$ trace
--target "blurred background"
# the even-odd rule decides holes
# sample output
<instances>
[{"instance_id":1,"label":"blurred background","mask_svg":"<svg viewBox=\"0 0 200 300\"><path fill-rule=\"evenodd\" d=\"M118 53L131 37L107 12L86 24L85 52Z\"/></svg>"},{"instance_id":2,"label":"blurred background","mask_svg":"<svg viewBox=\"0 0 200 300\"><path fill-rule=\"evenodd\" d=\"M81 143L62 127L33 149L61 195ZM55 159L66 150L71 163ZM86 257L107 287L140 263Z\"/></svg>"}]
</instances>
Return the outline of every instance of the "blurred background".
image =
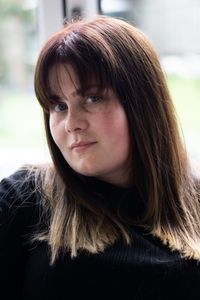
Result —
<instances>
[{"instance_id":1,"label":"blurred background","mask_svg":"<svg viewBox=\"0 0 200 300\"><path fill-rule=\"evenodd\" d=\"M45 140L42 122L42 114L35 98L33 87L33 80L34 68L40 48L49 35L61 27L65 18L69 19L78 14L88 17L98 13L125 18L142 30L150 39L159 53L168 84L177 112L179 121L190 157L196 165L200 165L200 0L156 0L152 1L144 0L42 0L0 0L0 178L7 176L23 164L41 162L50 160Z\"/></svg>"}]
</instances>

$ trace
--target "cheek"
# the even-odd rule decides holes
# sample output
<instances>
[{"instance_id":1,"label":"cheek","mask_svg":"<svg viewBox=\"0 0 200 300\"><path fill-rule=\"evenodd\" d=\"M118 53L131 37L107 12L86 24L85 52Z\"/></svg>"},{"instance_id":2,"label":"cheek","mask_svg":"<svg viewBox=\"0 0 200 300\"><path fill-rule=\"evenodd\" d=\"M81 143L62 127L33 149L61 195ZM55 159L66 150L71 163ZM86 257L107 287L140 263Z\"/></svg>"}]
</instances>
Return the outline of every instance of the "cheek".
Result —
<instances>
[{"instance_id":1,"label":"cheek","mask_svg":"<svg viewBox=\"0 0 200 300\"><path fill-rule=\"evenodd\" d=\"M121 108L114 113L109 116L108 115L107 122L107 130L111 132L115 133L115 136L122 136L126 137L129 135L128 124L127 119L125 113ZM110 131L109 129L110 127Z\"/></svg>"},{"instance_id":2,"label":"cheek","mask_svg":"<svg viewBox=\"0 0 200 300\"><path fill-rule=\"evenodd\" d=\"M60 145L61 137L61 129L59 123L52 117L50 117L49 122L49 124L50 132L54 141L58 146Z\"/></svg>"},{"instance_id":3,"label":"cheek","mask_svg":"<svg viewBox=\"0 0 200 300\"><path fill-rule=\"evenodd\" d=\"M123 109L121 108L116 111L107 115L102 122L102 128L103 132L107 137L109 142L113 144L115 146L122 148L127 152L130 146L130 140L128 123L127 118Z\"/></svg>"},{"instance_id":4,"label":"cheek","mask_svg":"<svg viewBox=\"0 0 200 300\"><path fill-rule=\"evenodd\" d=\"M49 126L50 132L54 140L55 140L55 139L56 133L55 135L56 128L55 123L52 117L50 115L49 122Z\"/></svg>"}]
</instances>

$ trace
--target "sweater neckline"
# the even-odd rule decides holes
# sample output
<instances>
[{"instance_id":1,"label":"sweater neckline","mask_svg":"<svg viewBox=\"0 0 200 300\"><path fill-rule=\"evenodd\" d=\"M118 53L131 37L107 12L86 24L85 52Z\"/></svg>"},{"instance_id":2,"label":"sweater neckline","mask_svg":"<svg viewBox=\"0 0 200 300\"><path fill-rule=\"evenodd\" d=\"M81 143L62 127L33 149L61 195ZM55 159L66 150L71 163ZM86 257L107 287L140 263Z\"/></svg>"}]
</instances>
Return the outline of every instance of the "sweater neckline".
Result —
<instances>
[{"instance_id":1,"label":"sweater neckline","mask_svg":"<svg viewBox=\"0 0 200 300\"><path fill-rule=\"evenodd\" d=\"M142 218L144 214L145 210L145 204L143 200L139 194L139 192L136 186L124 187L119 186L94 178L90 178L87 181L87 187L91 190L93 194L97 196L98 198L105 206L107 208L113 212L119 214L124 218L130 219L134 221Z\"/></svg>"}]
</instances>

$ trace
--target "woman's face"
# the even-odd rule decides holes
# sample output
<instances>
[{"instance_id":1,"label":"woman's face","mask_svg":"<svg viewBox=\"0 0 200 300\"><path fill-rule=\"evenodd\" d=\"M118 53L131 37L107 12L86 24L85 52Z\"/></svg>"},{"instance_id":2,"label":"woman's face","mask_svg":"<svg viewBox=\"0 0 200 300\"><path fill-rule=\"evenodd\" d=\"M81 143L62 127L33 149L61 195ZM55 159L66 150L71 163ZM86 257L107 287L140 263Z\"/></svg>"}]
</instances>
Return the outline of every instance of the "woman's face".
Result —
<instances>
[{"instance_id":1,"label":"woman's face","mask_svg":"<svg viewBox=\"0 0 200 300\"><path fill-rule=\"evenodd\" d=\"M52 95L50 97L55 103L50 108L50 130L54 140L68 164L77 172L83 175L95 177L119 186L126 186L131 184L130 179L130 142L127 119L123 108L114 92L110 89L101 90L91 77L91 83L83 93L80 93L80 87L78 78L70 65L66 66L60 65L51 69L49 75L50 86Z\"/></svg>"}]
</instances>

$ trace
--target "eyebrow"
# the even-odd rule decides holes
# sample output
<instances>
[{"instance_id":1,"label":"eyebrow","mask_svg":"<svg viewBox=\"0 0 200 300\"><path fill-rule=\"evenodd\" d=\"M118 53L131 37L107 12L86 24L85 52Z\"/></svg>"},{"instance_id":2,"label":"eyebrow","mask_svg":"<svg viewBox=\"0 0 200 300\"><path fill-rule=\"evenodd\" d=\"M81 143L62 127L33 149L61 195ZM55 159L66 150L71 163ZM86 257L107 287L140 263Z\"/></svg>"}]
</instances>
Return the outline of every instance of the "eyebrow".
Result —
<instances>
[{"instance_id":1,"label":"eyebrow","mask_svg":"<svg viewBox=\"0 0 200 300\"><path fill-rule=\"evenodd\" d=\"M102 85L94 84L89 84L91 85L87 85L84 89L77 88L71 95L72 96L83 95L89 91L90 90L94 88L98 90L97 91L103 90L105 89ZM49 96L50 100L54 102L54 101L58 101L58 100L62 99L62 97L56 94L50 94Z\"/></svg>"}]
</instances>

